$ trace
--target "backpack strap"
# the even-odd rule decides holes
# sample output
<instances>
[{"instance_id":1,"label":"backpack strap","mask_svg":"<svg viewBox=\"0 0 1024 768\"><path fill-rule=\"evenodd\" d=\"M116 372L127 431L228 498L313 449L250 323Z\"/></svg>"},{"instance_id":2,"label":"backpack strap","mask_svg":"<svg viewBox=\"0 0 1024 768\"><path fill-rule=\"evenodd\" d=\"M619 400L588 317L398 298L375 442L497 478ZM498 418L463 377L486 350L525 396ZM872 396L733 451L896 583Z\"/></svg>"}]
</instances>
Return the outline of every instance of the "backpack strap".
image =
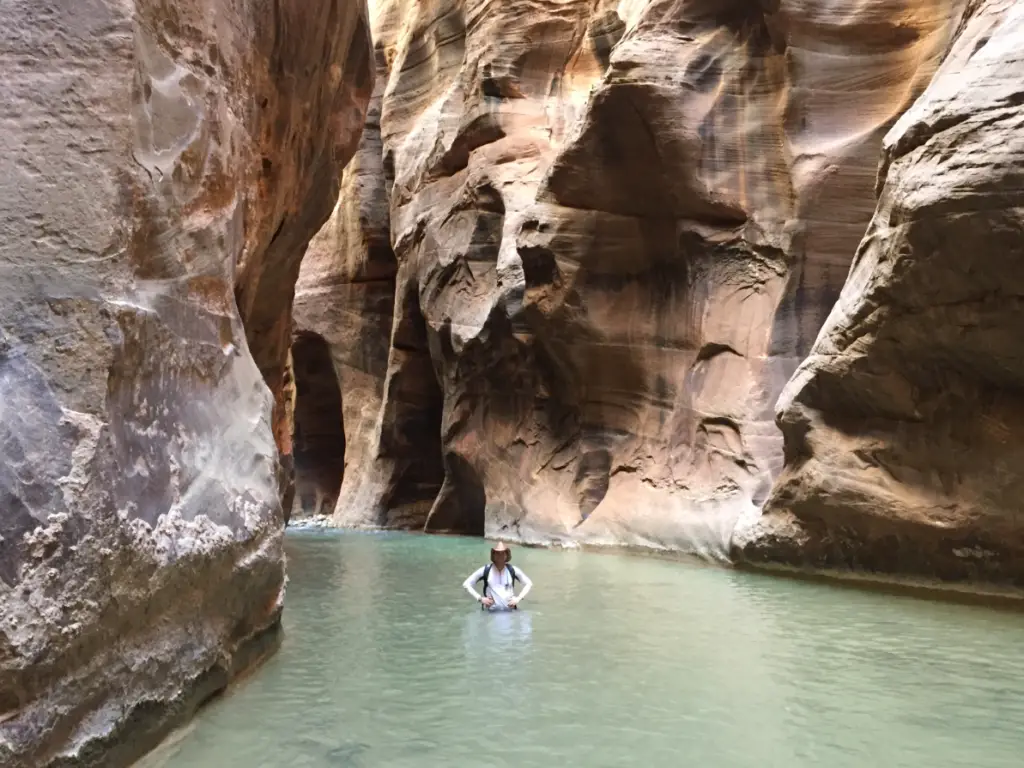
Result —
<instances>
[{"instance_id":1,"label":"backpack strap","mask_svg":"<svg viewBox=\"0 0 1024 768\"><path fill-rule=\"evenodd\" d=\"M487 595L488 581L489 576L492 566L493 565L489 563L484 567L483 574L479 580L478 578L478 584L481 580L483 584L482 594L485 598Z\"/></svg>"},{"instance_id":2,"label":"backpack strap","mask_svg":"<svg viewBox=\"0 0 1024 768\"><path fill-rule=\"evenodd\" d=\"M514 568L511 564L506 564L506 568L509 570L511 578L511 582L514 588L515 583L518 578L517 574Z\"/></svg>"}]
</instances>

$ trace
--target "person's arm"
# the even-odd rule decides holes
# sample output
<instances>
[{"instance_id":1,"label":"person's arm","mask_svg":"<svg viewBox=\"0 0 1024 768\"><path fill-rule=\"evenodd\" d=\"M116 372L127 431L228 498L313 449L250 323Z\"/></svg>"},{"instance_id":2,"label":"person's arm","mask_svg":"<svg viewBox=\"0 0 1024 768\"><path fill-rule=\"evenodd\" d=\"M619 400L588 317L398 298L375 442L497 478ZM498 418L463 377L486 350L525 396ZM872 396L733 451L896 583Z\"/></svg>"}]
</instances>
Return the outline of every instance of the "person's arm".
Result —
<instances>
[{"instance_id":1,"label":"person's arm","mask_svg":"<svg viewBox=\"0 0 1024 768\"><path fill-rule=\"evenodd\" d=\"M475 584L483 578L484 567L481 567L465 580L463 584L464 589L479 603L483 598L474 588Z\"/></svg>"},{"instance_id":2,"label":"person's arm","mask_svg":"<svg viewBox=\"0 0 1024 768\"><path fill-rule=\"evenodd\" d=\"M517 568L516 571L516 576L523 586L518 596L514 598L513 606L522 601L532 588L533 584L529 577L521 570Z\"/></svg>"}]
</instances>

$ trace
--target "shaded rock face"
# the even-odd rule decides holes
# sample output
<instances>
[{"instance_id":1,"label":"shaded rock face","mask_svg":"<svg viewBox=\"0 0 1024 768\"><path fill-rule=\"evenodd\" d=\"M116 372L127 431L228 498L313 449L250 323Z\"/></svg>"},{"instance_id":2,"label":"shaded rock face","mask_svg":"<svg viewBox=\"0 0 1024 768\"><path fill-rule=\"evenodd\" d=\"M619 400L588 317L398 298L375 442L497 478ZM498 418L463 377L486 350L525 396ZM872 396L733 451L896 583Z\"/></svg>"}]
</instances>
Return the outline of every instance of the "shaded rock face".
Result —
<instances>
[{"instance_id":1,"label":"shaded rock face","mask_svg":"<svg viewBox=\"0 0 1024 768\"><path fill-rule=\"evenodd\" d=\"M386 367L378 363L371 378L381 403L366 449L374 466L354 471L351 458L335 519L347 524L402 525L438 530L480 531L533 541L571 540L685 549L725 558L735 522L762 504L783 464L782 439L772 420L776 398L809 349L838 295L875 204L874 179L882 136L927 84L960 17L961 3L945 0L873 0L849 6L812 0L774 2L686 0L585 1L381 0L373 9L374 38L383 59L380 162L390 209L395 289L393 326ZM383 233L383 202L379 202L371 231ZM369 476L349 497L350 478ZM362 255L370 228L361 220ZM443 466L424 464L438 454Z\"/></svg>"},{"instance_id":2,"label":"shaded rock face","mask_svg":"<svg viewBox=\"0 0 1024 768\"><path fill-rule=\"evenodd\" d=\"M786 468L767 503L765 516L737 532L737 555L748 560L1008 583L1024 587L1024 528L1021 524L1024 356L1019 332L1024 325L1024 59L1024 8L1018 2L971 2L952 49L927 90L885 137L878 206L839 300L809 356L787 386L780 401L780 424L785 435Z\"/></svg>"},{"instance_id":3,"label":"shaded rock face","mask_svg":"<svg viewBox=\"0 0 1024 768\"><path fill-rule=\"evenodd\" d=\"M370 82L365 9L353 3L119 1L15 2L3 4L0 163L6 183L0 196L0 594L0 765L12 766L126 765L270 647L283 590L282 520L269 392L248 348L234 297L235 263L241 261L239 295L260 304L259 292L328 214L340 161L357 138ZM276 355L261 326L260 312L247 305L262 356ZM312 96L294 84L297 67L316 83Z\"/></svg>"},{"instance_id":4,"label":"shaded rock face","mask_svg":"<svg viewBox=\"0 0 1024 768\"><path fill-rule=\"evenodd\" d=\"M343 423L341 394L330 349L321 337L305 332L300 332L293 343L292 352L295 395L293 446L296 498L300 510L316 515L332 512L336 503L344 470L345 442Z\"/></svg>"},{"instance_id":5,"label":"shaded rock face","mask_svg":"<svg viewBox=\"0 0 1024 768\"><path fill-rule=\"evenodd\" d=\"M299 0L275 0L271 3L249 1L255 7L247 27L254 35L255 49L264 53L251 72L253 135L256 169L248 190L246 247L236 273L236 297L252 355L274 397L273 429L282 460L281 484L285 509L290 509L292 466L287 364L291 336L294 291L306 246L330 215L337 199L339 175L358 145L373 84L373 62L364 0L330 0L311 6Z\"/></svg>"}]
</instances>

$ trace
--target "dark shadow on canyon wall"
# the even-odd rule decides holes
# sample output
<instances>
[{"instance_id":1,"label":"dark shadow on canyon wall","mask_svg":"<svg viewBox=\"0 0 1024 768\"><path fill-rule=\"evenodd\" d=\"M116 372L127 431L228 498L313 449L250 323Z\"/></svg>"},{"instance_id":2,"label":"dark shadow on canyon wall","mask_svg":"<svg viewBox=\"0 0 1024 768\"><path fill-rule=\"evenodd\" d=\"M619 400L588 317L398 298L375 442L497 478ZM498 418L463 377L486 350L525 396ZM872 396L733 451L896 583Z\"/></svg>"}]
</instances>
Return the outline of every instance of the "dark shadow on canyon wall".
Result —
<instances>
[{"instance_id":1,"label":"dark shadow on canyon wall","mask_svg":"<svg viewBox=\"0 0 1024 768\"><path fill-rule=\"evenodd\" d=\"M405 277L405 270L401 265L398 273L394 320L377 444L378 480L381 492L374 523L382 526L420 530L424 528L431 508L437 498L444 476L441 459L442 397L429 348L427 327L421 310L418 285Z\"/></svg>"},{"instance_id":2,"label":"dark shadow on canyon wall","mask_svg":"<svg viewBox=\"0 0 1024 768\"><path fill-rule=\"evenodd\" d=\"M293 513L305 515L331 513L336 502L343 478L346 447L343 420L341 391L327 342L319 334L301 330L295 336L292 347L293 373L295 385L293 447L296 494Z\"/></svg>"},{"instance_id":3,"label":"dark shadow on canyon wall","mask_svg":"<svg viewBox=\"0 0 1024 768\"><path fill-rule=\"evenodd\" d=\"M430 532L443 532L482 536L484 532L484 522L486 503L486 493L481 479L471 464L459 455L452 453L445 458L445 480L424 529Z\"/></svg>"}]
</instances>

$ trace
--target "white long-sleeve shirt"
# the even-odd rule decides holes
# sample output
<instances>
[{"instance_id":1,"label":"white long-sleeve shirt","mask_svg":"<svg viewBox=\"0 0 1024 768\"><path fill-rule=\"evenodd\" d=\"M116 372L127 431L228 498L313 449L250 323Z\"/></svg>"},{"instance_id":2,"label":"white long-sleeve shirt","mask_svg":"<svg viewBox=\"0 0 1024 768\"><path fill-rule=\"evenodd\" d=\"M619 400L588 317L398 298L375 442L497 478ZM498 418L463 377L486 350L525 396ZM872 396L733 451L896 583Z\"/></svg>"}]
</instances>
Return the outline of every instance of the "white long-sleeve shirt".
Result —
<instances>
[{"instance_id":1,"label":"white long-sleeve shirt","mask_svg":"<svg viewBox=\"0 0 1024 768\"><path fill-rule=\"evenodd\" d=\"M500 570L496 566L492 566L488 575L487 590L487 596L493 598L495 604L488 609L494 611L510 610L509 602L514 595L514 586L508 565ZM482 596L474 587L482 579L486 565L480 568L465 580L463 586L475 600L480 601ZM532 582L522 569L515 567L516 578L523 584L517 602L526 597L532 587Z\"/></svg>"}]
</instances>

